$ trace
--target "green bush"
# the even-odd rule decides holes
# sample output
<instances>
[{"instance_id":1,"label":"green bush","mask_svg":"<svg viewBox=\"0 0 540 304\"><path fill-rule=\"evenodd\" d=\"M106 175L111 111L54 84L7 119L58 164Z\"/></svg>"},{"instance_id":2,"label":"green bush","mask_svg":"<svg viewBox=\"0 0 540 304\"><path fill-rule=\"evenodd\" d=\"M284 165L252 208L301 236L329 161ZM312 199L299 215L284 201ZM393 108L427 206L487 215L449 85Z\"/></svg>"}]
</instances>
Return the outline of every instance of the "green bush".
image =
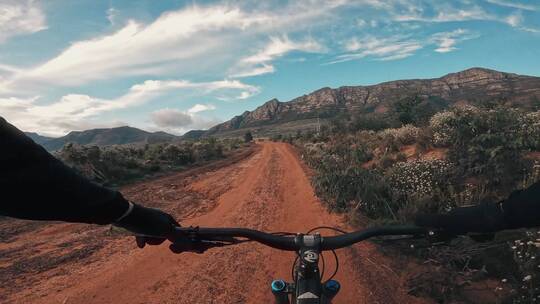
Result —
<instances>
[{"instance_id":1,"label":"green bush","mask_svg":"<svg viewBox=\"0 0 540 304\"><path fill-rule=\"evenodd\" d=\"M248 143L252 141L253 139L252 133L249 131L245 133L244 136L244 142Z\"/></svg>"},{"instance_id":2,"label":"green bush","mask_svg":"<svg viewBox=\"0 0 540 304\"><path fill-rule=\"evenodd\" d=\"M359 210L364 215L371 218L394 218L395 206L392 206L391 192L386 181L382 175L364 169L360 167L350 167L340 168L337 164L327 160L322 166L317 169L318 173L312 181L317 193L328 205L331 209L342 212L346 211L352 208Z\"/></svg>"},{"instance_id":3,"label":"green bush","mask_svg":"<svg viewBox=\"0 0 540 304\"><path fill-rule=\"evenodd\" d=\"M484 110L471 107L467 108L454 110L455 116L455 128L451 136L452 145L449 152L449 159L456 164L460 174L464 177L479 177L488 181L488 186L494 190L498 189L508 191L516 186L516 182L522 175L527 165L526 161L522 157L522 153L527 147L525 138L519 133L522 114L518 111L501 108L493 110Z\"/></svg>"},{"instance_id":4,"label":"green bush","mask_svg":"<svg viewBox=\"0 0 540 304\"><path fill-rule=\"evenodd\" d=\"M402 100L395 115L372 115L378 119L359 119L363 114L344 120L344 124L333 123L334 131L306 142L296 141L302 146L303 158L314 171L312 182L317 195L333 210L349 213L353 221L367 217L373 223L401 222L409 224L418 212L445 212L458 206L476 204L485 200L494 202L503 198L517 188L526 187L540 179L540 166L538 162L534 165L522 156L527 153L540 150L540 112L526 112L516 109L497 107L501 102L495 101L489 108L461 107L434 113L420 99ZM419 280L413 284L423 284L429 289L428 294L443 301L463 300L463 285L456 281L468 281L480 275L503 276L508 279L501 287L514 290L513 296L505 303L528 303L538 297L538 236L528 235L512 246L515 253L513 258L505 243L497 240L478 244L460 238L457 242L443 248L416 249L412 253L436 264L430 271L437 270L445 276L440 282L433 282L433 277ZM445 160L434 160L424 159L422 153L430 150L433 146L446 148L436 152L447 152ZM420 151L419 160L408 161L400 149L404 145L413 145ZM362 169L362 164L373 159L375 160L369 170ZM446 106L442 102L434 107L442 110ZM396 117L402 120L393 126ZM401 127L401 123L412 124Z\"/></svg>"},{"instance_id":5,"label":"green bush","mask_svg":"<svg viewBox=\"0 0 540 304\"><path fill-rule=\"evenodd\" d=\"M401 122L394 117L388 114L371 113L367 114L361 114L354 116L350 122L348 127L349 131L354 132L361 130L367 130L378 131L389 128L395 128L400 126Z\"/></svg>"},{"instance_id":6,"label":"green bush","mask_svg":"<svg viewBox=\"0 0 540 304\"><path fill-rule=\"evenodd\" d=\"M68 144L62 149L55 153L57 157L86 177L97 182L107 184L121 184L160 171L164 168L177 169L194 164L224 157L225 153L243 147L240 139L231 139L220 141L213 138L209 138L198 141L192 142L147 144L143 146L117 146L103 147Z\"/></svg>"}]
</instances>

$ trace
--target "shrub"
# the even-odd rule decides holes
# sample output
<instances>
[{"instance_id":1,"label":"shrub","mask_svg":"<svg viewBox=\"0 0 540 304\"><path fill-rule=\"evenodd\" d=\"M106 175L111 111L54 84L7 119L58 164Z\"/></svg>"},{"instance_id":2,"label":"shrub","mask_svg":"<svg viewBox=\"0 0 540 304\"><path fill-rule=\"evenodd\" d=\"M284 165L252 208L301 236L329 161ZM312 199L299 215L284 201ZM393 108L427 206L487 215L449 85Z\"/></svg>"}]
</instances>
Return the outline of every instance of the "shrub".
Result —
<instances>
[{"instance_id":1,"label":"shrub","mask_svg":"<svg viewBox=\"0 0 540 304\"><path fill-rule=\"evenodd\" d=\"M253 139L252 133L249 131L245 133L244 138L244 142L246 142L247 143L252 141Z\"/></svg>"},{"instance_id":2,"label":"shrub","mask_svg":"<svg viewBox=\"0 0 540 304\"><path fill-rule=\"evenodd\" d=\"M440 112L434 115L430 120L429 126L430 126L432 132L432 136L433 144L437 146L443 146L445 147L451 144L455 132L456 126L456 116L454 112L450 111L443 111L445 112Z\"/></svg>"},{"instance_id":3,"label":"shrub","mask_svg":"<svg viewBox=\"0 0 540 304\"><path fill-rule=\"evenodd\" d=\"M404 124L412 124L418 126L423 126L427 124L432 116L446 106L446 102L442 100L433 99L425 99L418 96L408 97L398 101L394 104L394 108L399 120Z\"/></svg>"},{"instance_id":4,"label":"shrub","mask_svg":"<svg viewBox=\"0 0 540 304\"><path fill-rule=\"evenodd\" d=\"M195 163L224 157L224 149L228 151L241 147L241 139L218 141L213 138L192 142L146 144L142 146L110 146L106 147L90 146L83 146L68 144L62 149L56 153L56 157L64 162L86 177L96 182L115 185L127 182L161 170L162 168L175 169Z\"/></svg>"},{"instance_id":5,"label":"shrub","mask_svg":"<svg viewBox=\"0 0 540 304\"><path fill-rule=\"evenodd\" d=\"M540 244L539 239L540 235L540 231L534 230L524 232L523 238L515 240L510 246L513 252L513 257L515 262L518 266L518 276L511 276L511 283L504 279L504 283L509 283L519 288L513 289L516 291L513 299L513 303L532 303L537 302L540 297L539 283L540 277L540 264L538 260L540 257Z\"/></svg>"},{"instance_id":6,"label":"shrub","mask_svg":"<svg viewBox=\"0 0 540 304\"><path fill-rule=\"evenodd\" d=\"M405 125L399 128L386 129L380 132L381 136L385 137L388 136L392 136L399 144L403 145L407 145L415 143L420 133L420 129L411 125Z\"/></svg>"},{"instance_id":7,"label":"shrub","mask_svg":"<svg viewBox=\"0 0 540 304\"><path fill-rule=\"evenodd\" d=\"M349 131L355 132L361 130L368 130L377 131L389 128L393 128L397 127L402 124L398 120L388 114L370 113L366 114L359 115L353 118L349 126Z\"/></svg>"},{"instance_id":8,"label":"shrub","mask_svg":"<svg viewBox=\"0 0 540 304\"><path fill-rule=\"evenodd\" d=\"M455 130L452 136L453 144L449 151L449 159L456 164L461 173L464 177L475 176L489 181L488 186L495 191L504 190L503 192L514 187L516 182L520 178L526 167L526 162L521 155L526 142L519 132L519 126L521 113L510 109L481 110L470 107L468 108L455 110Z\"/></svg>"},{"instance_id":9,"label":"shrub","mask_svg":"<svg viewBox=\"0 0 540 304\"><path fill-rule=\"evenodd\" d=\"M435 193L436 189L446 185L451 171L451 165L449 162L441 160L416 160L416 161L396 163L388 172L389 180L392 187L393 191L400 195L404 195L408 196L412 195L420 197L432 197Z\"/></svg>"},{"instance_id":10,"label":"shrub","mask_svg":"<svg viewBox=\"0 0 540 304\"><path fill-rule=\"evenodd\" d=\"M524 114L520 120L520 136L524 139L525 143L524 144L530 149L536 150L540 150L540 111Z\"/></svg>"},{"instance_id":11,"label":"shrub","mask_svg":"<svg viewBox=\"0 0 540 304\"><path fill-rule=\"evenodd\" d=\"M395 208L392 204L391 193L387 183L383 175L357 167L346 167L340 168L334 161L325 160L322 166L317 169L318 173L313 179L313 184L317 193L328 205L331 209L343 212L354 208L362 212L363 215L372 218L394 218Z\"/></svg>"},{"instance_id":12,"label":"shrub","mask_svg":"<svg viewBox=\"0 0 540 304\"><path fill-rule=\"evenodd\" d=\"M359 145L352 151L353 155L353 157L356 163L361 164L370 161L373 157L373 153L367 147L363 145Z\"/></svg>"},{"instance_id":13,"label":"shrub","mask_svg":"<svg viewBox=\"0 0 540 304\"><path fill-rule=\"evenodd\" d=\"M282 140L283 139L283 135L281 134L275 134L277 135L273 135L271 138L272 141L278 142Z\"/></svg>"}]
</instances>

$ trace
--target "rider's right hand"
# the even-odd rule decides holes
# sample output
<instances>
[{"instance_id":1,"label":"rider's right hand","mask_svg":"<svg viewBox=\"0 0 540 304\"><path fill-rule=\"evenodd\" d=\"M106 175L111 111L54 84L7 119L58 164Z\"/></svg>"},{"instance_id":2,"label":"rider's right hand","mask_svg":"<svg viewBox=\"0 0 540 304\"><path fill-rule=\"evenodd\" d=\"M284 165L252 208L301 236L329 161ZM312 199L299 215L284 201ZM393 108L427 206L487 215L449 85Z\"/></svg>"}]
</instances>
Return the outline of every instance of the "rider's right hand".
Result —
<instances>
[{"instance_id":1,"label":"rider's right hand","mask_svg":"<svg viewBox=\"0 0 540 304\"><path fill-rule=\"evenodd\" d=\"M462 207L456 208L445 214L420 214L416 216L415 223L416 225L424 227L440 229L452 234L459 235L470 233L486 233L493 232L504 229L504 214L501 208L500 204L487 203L483 203L478 205L467 207Z\"/></svg>"}]
</instances>

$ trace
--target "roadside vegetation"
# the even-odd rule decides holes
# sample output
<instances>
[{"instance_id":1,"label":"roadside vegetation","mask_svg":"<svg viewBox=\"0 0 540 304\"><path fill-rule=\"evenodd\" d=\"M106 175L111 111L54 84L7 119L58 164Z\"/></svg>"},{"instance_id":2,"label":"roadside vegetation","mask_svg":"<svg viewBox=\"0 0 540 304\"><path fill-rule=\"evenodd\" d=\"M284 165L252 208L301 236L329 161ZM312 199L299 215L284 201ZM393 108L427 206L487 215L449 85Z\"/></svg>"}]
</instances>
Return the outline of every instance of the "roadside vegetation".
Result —
<instances>
[{"instance_id":1,"label":"roadside vegetation","mask_svg":"<svg viewBox=\"0 0 540 304\"><path fill-rule=\"evenodd\" d=\"M140 179L164 173L201 165L210 161L224 158L234 151L246 145L241 139L226 139L218 140L214 138L207 138L195 141L185 141L174 143L162 143L139 145L123 145L102 147L94 146L84 146L68 143L60 150L55 153L56 157L88 178L99 183L111 186L117 186Z\"/></svg>"},{"instance_id":2,"label":"roadside vegetation","mask_svg":"<svg viewBox=\"0 0 540 304\"><path fill-rule=\"evenodd\" d=\"M312 181L315 191L331 210L347 214L353 224L411 223L416 213L423 212L445 212L459 206L477 204L485 200L496 202L508 196L512 191L526 187L540 179L540 110L509 109L493 103L474 106L443 107L411 99L398 102L392 110L381 113L361 113L340 115L316 132L273 136L273 140L287 141L295 144L301 152L303 158L314 171ZM414 270L415 276L409 279L410 293L432 297L441 303L458 302L475 303L480 297L477 290L487 293L491 303L532 303L540 301L540 231L536 229L501 233L484 242L476 242L467 237L461 237L441 246L418 246L412 249L408 246L395 246L391 254L416 256L427 271Z\"/></svg>"}]
</instances>

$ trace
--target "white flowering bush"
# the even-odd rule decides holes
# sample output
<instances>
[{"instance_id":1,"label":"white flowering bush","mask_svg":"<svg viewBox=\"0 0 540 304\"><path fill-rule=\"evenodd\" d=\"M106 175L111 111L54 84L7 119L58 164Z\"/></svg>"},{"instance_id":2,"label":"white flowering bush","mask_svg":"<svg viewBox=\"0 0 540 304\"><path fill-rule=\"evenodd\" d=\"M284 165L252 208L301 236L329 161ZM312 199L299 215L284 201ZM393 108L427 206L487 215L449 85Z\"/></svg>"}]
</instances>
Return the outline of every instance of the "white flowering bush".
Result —
<instances>
[{"instance_id":1,"label":"white flowering bush","mask_svg":"<svg viewBox=\"0 0 540 304\"><path fill-rule=\"evenodd\" d=\"M349 213L351 219L372 220L377 222L408 223L419 213L443 213L459 206L474 204L487 200L493 202L506 198L511 191L529 186L540 179L540 163L536 162L531 169L533 151L540 151L540 111L529 113L516 109L497 107L491 109L468 106L440 112L431 117L428 127L408 125L398 128L396 124L381 124L367 132L361 128L337 129L322 140L324 144L305 144L302 156L315 171L312 182L317 195L333 210ZM507 246L508 238L484 239L484 243L475 243L472 239L460 238L454 240L447 246L414 249L411 254L424 257L436 266L428 271L441 270L437 275L426 277L425 284L429 294L443 303L468 299L464 282L475 282L488 278L501 280L493 295L500 301L485 301L491 303L540 303L540 268L537 261L540 248L540 234L522 236L517 242L513 233L511 244ZM432 160L424 159L408 161L403 152L402 145L415 144L415 152L421 155L435 146L446 148L446 160ZM369 169L364 169L366 162L371 159ZM425 148L421 148L421 142L425 142ZM404 114L415 114L411 110Z\"/></svg>"},{"instance_id":2,"label":"white flowering bush","mask_svg":"<svg viewBox=\"0 0 540 304\"><path fill-rule=\"evenodd\" d=\"M432 196L438 187L439 187L448 179L446 178L451 170L451 163L444 160L416 160L418 161L396 163L389 171L389 178L391 185L393 191L401 195L412 195L420 197Z\"/></svg>"},{"instance_id":3,"label":"white flowering bush","mask_svg":"<svg viewBox=\"0 0 540 304\"><path fill-rule=\"evenodd\" d=\"M540 259L540 231L526 231L524 237L515 241L509 245L513 252L514 260L518 266L519 275L511 280L503 279L502 283L501 290L508 284L507 288L511 289L512 296L513 300L512 303L540 303L540 263L538 259Z\"/></svg>"},{"instance_id":4,"label":"white flowering bush","mask_svg":"<svg viewBox=\"0 0 540 304\"><path fill-rule=\"evenodd\" d=\"M386 137L390 136L401 144L403 145L407 145L415 143L417 138L420 133L420 129L412 125L408 124L398 128L390 128L379 132L380 137Z\"/></svg>"},{"instance_id":5,"label":"white flowering bush","mask_svg":"<svg viewBox=\"0 0 540 304\"><path fill-rule=\"evenodd\" d=\"M430 126L432 133L432 141L434 145L439 146L447 146L451 144L452 137L455 132L456 120L456 114L452 111L444 111L434 114L430 120L429 126Z\"/></svg>"},{"instance_id":6,"label":"white flowering bush","mask_svg":"<svg viewBox=\"0 0 540 304\"><path fill-rule=\"evenodd\" d=\"M540 110L535 112L528 113L520 117L520 136L527 142L525 143L530 149L540 150Z\"/></svg>"}]
</instances>

